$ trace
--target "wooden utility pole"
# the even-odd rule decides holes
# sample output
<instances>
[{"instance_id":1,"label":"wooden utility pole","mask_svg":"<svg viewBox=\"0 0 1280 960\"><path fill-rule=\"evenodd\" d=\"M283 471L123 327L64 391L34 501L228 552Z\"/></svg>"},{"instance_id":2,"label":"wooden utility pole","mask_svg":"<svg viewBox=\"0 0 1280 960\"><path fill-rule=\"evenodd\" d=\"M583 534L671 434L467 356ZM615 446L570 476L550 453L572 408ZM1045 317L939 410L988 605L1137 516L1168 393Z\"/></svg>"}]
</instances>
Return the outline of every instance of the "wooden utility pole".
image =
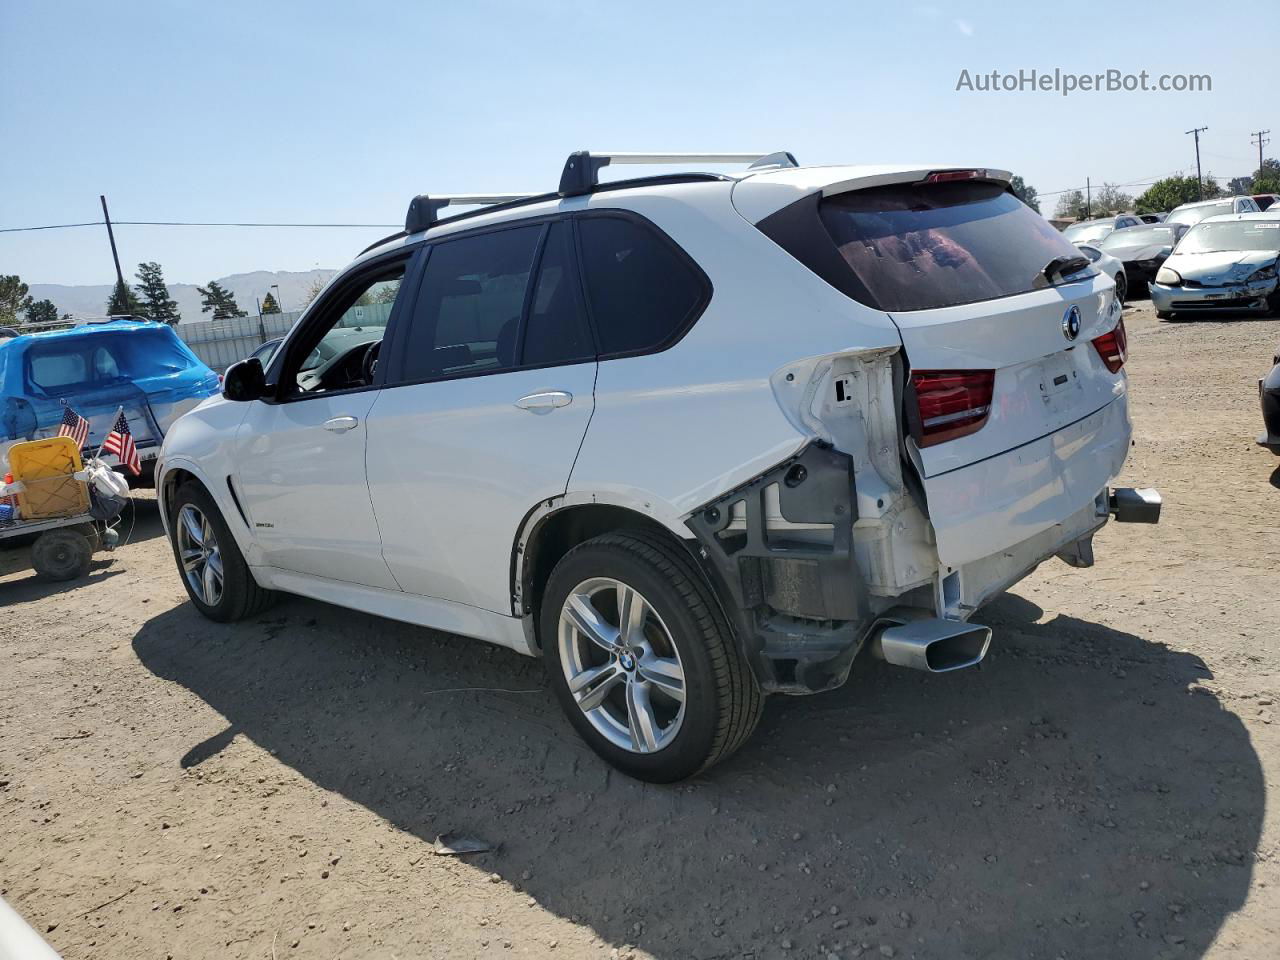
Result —
<instances>
[{"instance_id":1,"label":"wooden utility pole","mask_svg":"<svg viewBox=\"0 0 1280 960\"><path fill-rule=\"evenodd\" d=\"M1255 143L1258 148L1258 178L1260 179L1264 176L1263 163L1263 146L1271 141L1264 139L1264 135L1270 132L1268 129L1251 133L1251 143Z\"/></svg>"},{"instance_id":2,"label":"wooden utility pole","mask_svg":"<svg viewBox=\"0 0 1280 960\"><path fill-rule=\"evenodd\" d=\"M1202 200L1203 196L1201 166L1199 144L1199 133L1207 131L1208 127L1207 126L1192 129L1184 133L1194 135L1197 167L1197 201Z\"/></svg>"},{"instance_id":3,"label":"wooden utility pole","mask_svg":"<svg viewBox=\"0 0 1280 960\"><path fill-rule=\"evenodd\" d=\"M121 288L125 286L112 226L108 210L107 202L104 195L100 195L100 199L110 243L118 283Z\"/></svg>"},{"instance_id":4,"label":"wooden utility pole","mask_svg":"<svg viewBox=\"0 0 1280 960\"><path fill-rule=\"evenodd\" d=\"M1086 179L1086 220L1091 219L1091 181L1088 176Z\"/></svg>"}]
</instances>

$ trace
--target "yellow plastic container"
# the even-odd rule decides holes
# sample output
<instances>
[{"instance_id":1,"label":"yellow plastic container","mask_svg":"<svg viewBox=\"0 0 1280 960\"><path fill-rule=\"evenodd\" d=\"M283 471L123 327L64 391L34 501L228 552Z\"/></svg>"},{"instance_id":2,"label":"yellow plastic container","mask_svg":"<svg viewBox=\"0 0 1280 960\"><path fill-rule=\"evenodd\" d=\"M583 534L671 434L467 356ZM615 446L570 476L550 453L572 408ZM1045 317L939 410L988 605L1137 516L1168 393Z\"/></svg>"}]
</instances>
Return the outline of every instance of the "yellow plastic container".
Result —
<instances>
[{"instance_id":1,"label":"yellow plastic container","mask_svg":"<svg viewBox=\"0 0 1280 960\"><path fill-rule=\"evenodd\" d=\"M9 469L17 482L21 482L25 488L17 495L20 519L29 520L78 515L89 510L89 499L86 485L74 478L73 474L82 469L80 450L72 437L55 437L15 444L8 449Z\"/></svg>"}]
</instances>

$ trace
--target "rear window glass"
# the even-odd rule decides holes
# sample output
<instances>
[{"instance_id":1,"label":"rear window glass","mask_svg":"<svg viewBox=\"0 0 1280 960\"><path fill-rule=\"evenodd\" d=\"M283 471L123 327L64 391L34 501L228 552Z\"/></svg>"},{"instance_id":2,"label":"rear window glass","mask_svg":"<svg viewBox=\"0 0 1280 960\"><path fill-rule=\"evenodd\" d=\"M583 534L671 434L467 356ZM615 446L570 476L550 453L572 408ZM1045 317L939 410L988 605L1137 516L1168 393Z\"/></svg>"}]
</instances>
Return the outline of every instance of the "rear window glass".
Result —
<instances>
[{"instance_id":1,"label":"rear window glass","mask_svg":"<svg viewBox=\"0 0 1280 960\"><path fill-rule=\"evenodd\" d=\"M1208 217L1230 214L1234 212L1234 203L1230 199L1213 203L1193 206L1176 209L1166 218L1166 223L1181 223L1192 225Z\"/></svg>"},{"instance_id":2,"label":"rear window glass","mask_svg":"<svg viewBox=\"0 0 1280 960\"><path fill-rule=\"evenodd\" d=\"M1044 284L1043 269L1057 257L1080 257L1080 252L1040 216L997 183L953 183L893 185L852 192L823 200L820 209L822 222L865 293L856 298L885 311L910 311L958 305L1028 292Z\"/></svg>"},{"instance_id":3,"label":"rear window glass","mask_svg":"<svg viewBox=\"0 0 1280 960\"><path fill-rule=\"evenodd\" d=\"M196 362L173 333L165 329L134 331L115 335L101 334L62 338L34 344L28 349L28 376L33 386L45 392L66 392L178 373L194 366Z\"/></svg>"},{"instance_id":4,"label":"rear window glass","mask_svg":"<svg viewBox=\"0 0 1280 960\"><path fill-rule=\"evenodd\" d=\"M1073 224L1064 229L1062 234L1064 238L1075 244L1096 242L1112 233L1116 228L1115 221L1111 220L1093 221Z\"/></svg>"},{"instance_id":5,"label":"rear window glass","mask_svg":"<svg viewBox=\"0 0 1280 960\"><path fill-rule=\"evenodd\" d=\"M1104 250L1109 250L1136 246L1137 245L1172 244L1175 240L1176 233L1173 227L1161 226L1132 227L1117 231L1110 234L1098 244Z\"/></svg>"}]
</instances>

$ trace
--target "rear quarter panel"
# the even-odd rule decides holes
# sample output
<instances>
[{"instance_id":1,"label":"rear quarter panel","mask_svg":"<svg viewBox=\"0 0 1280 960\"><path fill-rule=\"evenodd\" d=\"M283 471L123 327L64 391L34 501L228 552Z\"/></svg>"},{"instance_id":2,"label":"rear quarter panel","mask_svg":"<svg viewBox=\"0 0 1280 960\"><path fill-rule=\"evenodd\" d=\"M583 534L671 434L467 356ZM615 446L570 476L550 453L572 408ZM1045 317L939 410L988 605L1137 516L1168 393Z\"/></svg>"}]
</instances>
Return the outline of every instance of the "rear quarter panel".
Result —
<instances>
[{"instance_id":1,"label":"rear quarter panel","mask_svg":"<svg viewBox=\"0 0 1280 960\"><path fill-rule=\"evenodd\" d=\"M623 203L605 193L592 198L591 207L625 207L648 218L680 245L709 277L714 291L703 314L678 344L659 353L601 361L596 388L596 408L569 484L569 492L599 493L611 502L629 504L684 534L683 518L697 506L740 484L792 454L809 438L785 416L770 386L770 376L788 363L845 350L896 348L902 343L887 316L855 303L825 284L742 218L732 207L725 184L690 184L653 193L629 192Z\"/></svg>"}]
</instances>

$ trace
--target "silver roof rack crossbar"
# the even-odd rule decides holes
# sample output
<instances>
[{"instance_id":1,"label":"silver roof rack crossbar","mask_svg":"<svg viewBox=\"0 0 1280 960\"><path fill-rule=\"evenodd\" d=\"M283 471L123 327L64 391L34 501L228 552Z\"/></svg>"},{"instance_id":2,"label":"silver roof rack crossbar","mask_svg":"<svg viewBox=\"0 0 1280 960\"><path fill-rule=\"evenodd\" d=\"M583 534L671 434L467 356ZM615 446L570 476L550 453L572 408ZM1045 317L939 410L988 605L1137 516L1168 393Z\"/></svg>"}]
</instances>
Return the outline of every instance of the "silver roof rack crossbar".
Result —
<instances>
[{"instance_id":1,"label":"silver roof rack crossbar","mask_svg":"<svg viewBox=\"0 0 1280 960\"><path fill-rule=\"evenodd\" d=\"M419 195L411 201L406 215L405 230L406 234L414 234L425 230L438 221L440 209L453 205L489 205L513 202L526 199L533 194L448 194L446 195Z\"/></svg>"},{"instance_id":2,"label":"silver roof rack crossbar","mask_svg":"<svg viewBox=\"0 0 1280 960\"><path fill-rule=\"evenodd\" d=\"M588 194L597 186L600 169L611 164L674 164L691 162L700 163L749 163L752 170L770 167L794 167L798 165L793 155L787 152L764 153L760 152L736 153L649 153L577 151L569 156L563 170L558 193L563 197Z\"/></svg>"}]
</instances>

